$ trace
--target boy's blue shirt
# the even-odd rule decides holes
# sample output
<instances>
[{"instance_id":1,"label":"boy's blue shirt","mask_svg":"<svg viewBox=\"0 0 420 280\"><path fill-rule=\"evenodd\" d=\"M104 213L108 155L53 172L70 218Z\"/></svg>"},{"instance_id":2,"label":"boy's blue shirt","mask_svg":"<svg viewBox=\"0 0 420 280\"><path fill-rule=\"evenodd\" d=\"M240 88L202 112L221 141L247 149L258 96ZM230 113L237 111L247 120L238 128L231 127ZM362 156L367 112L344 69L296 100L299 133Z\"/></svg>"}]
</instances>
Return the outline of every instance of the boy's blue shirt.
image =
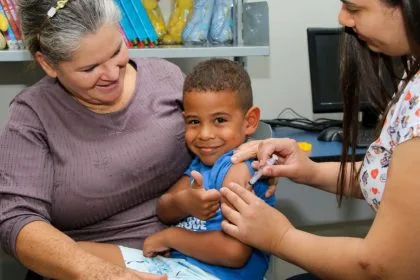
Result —
<instances>
[{"instance_id":1,"label":"boy's blue shirt","mask_svg":"<svg viewBox=\"0 0 420 280\"><path fill-rule=\"evenodd\" d=\"M205 263L176 251L172 252L172 257L185 259L190 263L195 265L207 272L223 280L228 279L247 279L254 280L263 279L268 267L270 256L268 254L256 249L254 249L247 263L241 268L231 268L213 265ZM193 160L185 174L191 178L191 171L195 170L199 172L203 175L204 188L207 190L213 189L220 190L226 175L232 164L230 159L233 154L232 150L219 158L213 166L208 166L202 163L198 157ZM177 226L183 228L193 231L201 232L212 231L221 231L221 223L223 219L220 207L215 216L206 221L202 221L194 217L188 217L181 221ZM269 205L273 206L275 202L275 196L267 198L264 196L268 186L267 180L259 180L253 188L256 195L266 201ZM246 162L252 176L255 172L251 166L252 159Z\"/></svg>"}]
</instances>

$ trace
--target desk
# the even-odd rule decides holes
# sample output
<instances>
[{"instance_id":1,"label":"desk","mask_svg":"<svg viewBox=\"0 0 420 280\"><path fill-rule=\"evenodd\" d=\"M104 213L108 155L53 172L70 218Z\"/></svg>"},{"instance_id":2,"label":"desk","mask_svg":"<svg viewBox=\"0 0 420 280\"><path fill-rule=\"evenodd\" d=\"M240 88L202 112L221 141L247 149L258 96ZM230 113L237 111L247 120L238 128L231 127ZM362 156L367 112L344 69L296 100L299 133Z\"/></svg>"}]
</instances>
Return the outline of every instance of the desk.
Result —
<instances>
[{"instance_id":1,"label":"desk","mask_svg":"<svg viewBox=\"0 0 420 280\"><path fill-rule=\"evenodd\" d=\"M285 178L280 178L276 194L277 199L276 208L288 217L295 226L302 227L365 220L369 220L373 218L374 212L364 200L350 199L343 199L342 207L338 208L336 197L335 195L306 186L301 186ZM337 142L325 142L317 140L318 133L312 132L308 132L292 128L284 127L273 128L272 137L285 137L294 139L297 141L305 141L312 144L311 158L315 161L338 161L341 154L341 143ZM359 159L363 158L366 149L358 149L356 152Z\"/></svg>"},{"instance_id":2,"label":"desk","mask_svg":"<svg viewBox=\"0 0 420 280\"><path fill-rule=\"evenodd\" d=\"M280 138L284 137L294 139L299 142L302 141L308 142L312 144L312 150L310 155L311 159L318 162L323 161L339 161L340 159L342 146L340 142L333 141L331 142L319 141L317 138L320 133L314 132L309 132L293 128L285 127L277 127L273 129L272 136L276 138ZM367 149L356 149L356 156L357 160L362 160Z\"/></svg>"}]
</instances>

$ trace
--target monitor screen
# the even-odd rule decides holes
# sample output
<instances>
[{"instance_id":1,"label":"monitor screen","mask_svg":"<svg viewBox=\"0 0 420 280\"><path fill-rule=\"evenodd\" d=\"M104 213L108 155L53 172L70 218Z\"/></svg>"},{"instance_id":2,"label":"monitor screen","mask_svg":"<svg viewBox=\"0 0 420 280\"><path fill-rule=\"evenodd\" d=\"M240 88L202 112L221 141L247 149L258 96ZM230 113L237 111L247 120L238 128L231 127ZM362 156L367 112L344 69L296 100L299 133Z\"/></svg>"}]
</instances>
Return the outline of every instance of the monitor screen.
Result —
<instances>
[{"instance_id":1,"label":"monitor screen","mask_svg":"<svg viewBox=\"0 0 420 280\"><path fill-rule=\"evenodd\" d=\"M343 108L342 95L340 91L340 87L339 76L340 72L339 68L340 60L340 41L344 28L327 28L308 28L307 31L309 58L312 97L313 113L343 112ZM377 121L379 112L375 110L371 103L367 101L367 96L361 96L360 105L360 110L362 113L362 124L366 126L374 126ZM388 92L392 97L394 89L390 76L385 72L385 85Z\"/></svg>"},{"instance_id":2,"label":"monitor screen","mask_svg":"<svg viewBox=\"0 0 420 280\"><path fill-rule=\"evenodd\" d=\"M342 33L342 28L307 28L310 73L313 109L313 113L342 112L343 108L342 103L342 97L340 92L339 77L339 51L340 37Z\"/></svg>"}]
</instances>

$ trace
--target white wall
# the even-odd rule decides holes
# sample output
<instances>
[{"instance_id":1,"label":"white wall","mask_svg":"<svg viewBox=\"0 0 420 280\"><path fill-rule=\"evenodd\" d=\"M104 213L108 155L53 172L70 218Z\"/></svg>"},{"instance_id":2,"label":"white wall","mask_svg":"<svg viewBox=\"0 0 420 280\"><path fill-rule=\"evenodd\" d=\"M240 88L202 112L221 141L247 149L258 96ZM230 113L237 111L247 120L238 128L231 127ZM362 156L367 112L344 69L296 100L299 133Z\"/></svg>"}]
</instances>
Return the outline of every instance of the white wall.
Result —
<instances>
[{"instance_id":1,"label":"white wall","mask_svg":"<svg viewBox=\"0 0 420 280\"><path fill-rule=\"evenodd\" d=\"M250 58L248 69L252 77L255 95L255 103L262 107L263 118L274 118L284 107L291 107L306 117L313 118L312 109L306 31L306 27L334 27L339 26L337 18L341 2L336 0L323 0L319 1L309 0L289 1L274 0L269 2L270 28L270 41L271 55L267 58Z\"/></svg>"}]
</instances>

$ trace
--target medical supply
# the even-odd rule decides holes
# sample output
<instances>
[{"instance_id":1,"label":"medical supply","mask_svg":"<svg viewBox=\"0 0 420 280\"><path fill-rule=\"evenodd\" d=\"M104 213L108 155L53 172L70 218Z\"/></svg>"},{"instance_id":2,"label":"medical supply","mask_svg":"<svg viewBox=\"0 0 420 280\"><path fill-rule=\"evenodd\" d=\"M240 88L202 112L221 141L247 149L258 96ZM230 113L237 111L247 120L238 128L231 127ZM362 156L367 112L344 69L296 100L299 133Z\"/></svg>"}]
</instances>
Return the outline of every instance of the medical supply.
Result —
<instances>
[{"instance_id":1,"label":"medical supply","mask_svg":"<svg viewBox=\"0 0 420 280\"><path fill-rule=\"evenodd\" d=\"M249 181L248 183L251 187L252 186L262 177L263 173L262 169L264 168L262 167L274 165L279 159L279 158L277 155L273 154L270 159L267 160L265 165L263 166L257 171L255 173Z\"/></svg>"},{"instance_id":2,"label":"medical supply","mask_svg":"<svg viewBox=\"0 0 420 280\"><path fill-rule=\"evenodd\" d=\"M305 152L309 152L308 153L312 151L312 144L308 142L299 142L297 143L300 149Z\"/></svg>"},{"instance_id":3,"label":"medical supply","mask_svg":"<svg viewBox=\"0 0 420 280\"><path fill-rule=\"evenodd\" d=\"M232 0L215 0L215 4L211 23L209 35L209 39L212 44L231 44L233 41L233 23L232 12L234 4Z\"/></svg>"},{"instance_id":4,"label":"medical supply","mask_svg":"<svg viewBox=\"0 0 420 280\"><path fill-rule=\"evenodd\" d=\"M264 166L263 166L257 171L255 173L249 181L248 183L251 187L252 186L262 177L262 171L263 167L268 166L270 166L275 164L278 162L279 158L277 155L273 154L270 159L269 158ZM299 142L297 143L300 149L304 152L310 153L312 149L312 144L308 142Z\"/></svg>"},{"instance_id":5,"label":"medical supply","mask_svg":"<svg viewBox=\"0 0 420 280\"><path fill-rule=\"evenodd\" d=\"M173 9L167 25L167 34L163 36L163 44L182 44L182 33L187 22L189 18L194 5L194 0L175 0Z\"/></svg>"},{"instance_id":6,"label":"medical supply","mask_svg":"<svg viewBox=\"0 0 420 280\"><path fill-rule=\"evenodd\" d=\"M184 45L193 44L203 44L207 43L210 26L212 19L213 11L215 0L195 0L193 10L191 16L186 24L182 34L182 38Z\"/></svg>"}]
</instances>

